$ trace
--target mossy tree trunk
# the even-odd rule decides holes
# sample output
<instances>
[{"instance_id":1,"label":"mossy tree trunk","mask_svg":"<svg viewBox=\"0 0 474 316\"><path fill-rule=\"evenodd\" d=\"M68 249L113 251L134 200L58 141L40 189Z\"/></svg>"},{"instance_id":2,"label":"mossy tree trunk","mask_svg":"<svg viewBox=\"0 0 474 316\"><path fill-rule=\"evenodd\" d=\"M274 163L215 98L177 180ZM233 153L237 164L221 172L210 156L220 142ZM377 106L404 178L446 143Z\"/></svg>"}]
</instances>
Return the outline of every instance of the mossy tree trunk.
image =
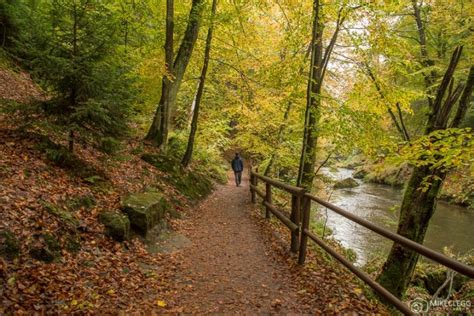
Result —
<instances>
[{"instance_id":1,"label":"mossy tree trunk","mask_svg":"<svg viewBox=\"0 0 474 316\"><path fill-rule=\"evenodd\" d=\"M397 233L414 241L422 244L429 225L430 220L435 211L436 203L436 198L441 188L442 183L446 175L440 172L434 174L429 167L423 167L419 168L415 168L405 191L400 211L400 218ZM377 281L398 297L402 297L412 277L419 255L415 252L405 248L395 242L391 249L390 253L383 266L382 272L378 277ZM424 184L426 177L430 175L440 177L432 182L428 190L424 192L420 189Z\"/></svg>"},{"instance_id":2,"label":"mossy tree trunk","mask_svg":"<svg viewBox=\"0 0 474 316\"><path fill-rule=\"evenodd\" d=\"M405 191L401 208L397 233L419 243L423 243L430 221L436 209L437 198L446 176L446 170L434 168L432 164L426 164L415 168ZM467 112L474 84L474 66L471 66L466 84L458 84L457 88L453 89L454 73L461 55L462 47L458 47L454 52L449 65L430 108L432 109L427 121L425 135L428 135L434 131L447 129L448 127L457 128ZM403 296L412 277L419 255L415 252L405 248L395 242L378 277L378 282L399 298ZM452 111L458 99L460 100L455 114L450 123L448 122Z\"/></svg>"},{"instance_id":3,"label":"mossy tree trunk","mask_svg":"<svg viewBox=\"0 0 474 316\"><path fill-rule=\"evenodd\" d=\"M342 5L338 12L336 27L329 44L323 53L323 35L324 25L321 18L321 4L319 0L314 0L313 5L313 19L311 49L311 58L307 92L307 100L305 114L305 119L302 150L300 158L297 185L306 188L309 192L311 190L315 173L316 154L320 114L322 85L329 61L334 47L336 43L341 26L345 18L342 14Z\"/></svg>"},{"instance_id":4,"label":"mossy tree trunk","mask_svg":"<svg viewBox=\"0 0 474 316\"><path fill-rule=\"evenodd\" d=\"M210 57L210 53L213 34L214 21L214 17L216 12L217 0L213 0L212 4L211 19L211 24L209 27L207 36L206 43L203 66L196 96L194 109L191 124L191 128L189 136L186 150L181 162L183 167L187 167L191 160L194 147L195 137L197 130L200 106L204 90L206 78Z\"/></svg>"}]
</instances>

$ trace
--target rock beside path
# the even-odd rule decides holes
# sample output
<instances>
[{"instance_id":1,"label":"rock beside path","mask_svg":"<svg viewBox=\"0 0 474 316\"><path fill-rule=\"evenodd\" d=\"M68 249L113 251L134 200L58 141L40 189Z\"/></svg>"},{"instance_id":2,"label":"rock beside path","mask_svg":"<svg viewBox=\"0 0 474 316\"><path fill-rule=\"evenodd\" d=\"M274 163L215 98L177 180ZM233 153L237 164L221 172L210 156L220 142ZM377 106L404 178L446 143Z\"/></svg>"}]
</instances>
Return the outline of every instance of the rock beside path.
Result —
<instances>
[{"instance_id":1,"label":"rock beside path","mask_svg":"<svg viewBox=\"0 0 474 316\"><path fill-rule=\"evenodd\" d=\"M131 226L139 233L146 237L147 232L153 228L157 224L164 219L166 212L171 208L161 192L144 192L142 193L130 194L123 200L122 209L128 216Z\"/></svg>"},{"instance_id":2,"label":"rock beside path","mask_svg":"<svg viewBox=\"0 0 474 316\"><path fill-rule=\"evenodd\" d=\"M103 211L99 216L99 220L103 223L106 228L106 234L111 237L115 240L120 242L129 239L130 235L130 221L128 217L124 214L116 213L117 212Z\"/></svg>"}]
</instances>

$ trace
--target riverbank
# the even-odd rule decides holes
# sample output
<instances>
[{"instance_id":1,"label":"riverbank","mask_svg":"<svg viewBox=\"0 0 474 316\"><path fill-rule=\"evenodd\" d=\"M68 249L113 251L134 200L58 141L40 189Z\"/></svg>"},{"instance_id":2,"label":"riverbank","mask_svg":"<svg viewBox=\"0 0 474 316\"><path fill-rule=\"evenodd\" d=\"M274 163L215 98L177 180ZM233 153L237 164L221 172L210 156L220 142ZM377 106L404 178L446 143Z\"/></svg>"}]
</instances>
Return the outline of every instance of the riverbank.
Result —
<instances>
[{"instance_id":1,"label":"riverbank","mask_svg":"<svg viewBox=\"0 0 474 316\"><path fill-rule=\"evenodd\" d=\"M370 182L365 182L361 179L356 179L358 185L352 188L334 189L334 184L353 175L354 169L338 168L322 168L320 178L326 178L326 190L320 188L320 192L325 192L324 199L366 220L395 232L397 227L399 215L398 211L403 195L403 187ZM474 237L472 233L472 226L474 222L474 211L439 200L437 209L431 221L425 240L424 245L470 265L474 262L473 251ZM316 221L326 223L326 236L336 240L346 249L356 254L355 264L361 267L375 278L378 274L392 246L392 242L364 228L329 210L321 208L315 213ZM449 297L451 300L466 301L470 299L474 290L474 282L441 266L421 257L405 300L409 302L415 299L420 298L428 302L432 299L437 299Z\"/></svg>"},{"instance_id":2,"label":"riverbank","mask_svg":"<svg viewBox=\"0 0 474 316\"><path fill-rule=\"evenodd\" d=\"M412 167L405 163L395 165L386 159L382 158L375 160L370 160L360 155L356 155L346 159L346 160L335 163L334 166L338 168L345 168L353 170L351 176L362 181L372 183L384 184L399 188L403 188L404 184L409 180L412 171ZM474 178L470 169L467 167L463 169L454 170L448 174L440 194L439 199L448 203L474 209Z\"/></svg>"}]
</instances>

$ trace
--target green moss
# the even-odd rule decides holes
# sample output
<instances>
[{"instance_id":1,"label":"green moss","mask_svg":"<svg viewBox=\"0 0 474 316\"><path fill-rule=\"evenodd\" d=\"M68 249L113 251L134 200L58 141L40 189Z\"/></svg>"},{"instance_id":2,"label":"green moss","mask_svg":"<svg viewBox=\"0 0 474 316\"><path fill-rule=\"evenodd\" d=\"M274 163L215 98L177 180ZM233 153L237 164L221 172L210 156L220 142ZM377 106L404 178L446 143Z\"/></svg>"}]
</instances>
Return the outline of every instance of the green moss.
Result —
<instances>
[{"instance_id":1,"label":"green moss","mask_svg":"<svg viewBox=\"0 0 474 316\"><path fill-rule=\"evenodd\" d=\"M99 214L99 219L101 223L105 226L106 230L106 234L112 238L117 241L123 241L129 239L130 235L130 220L126 215L114 212L104 211Z\"/></svg>"},{"instance_id":2,"label":"green moss","mask_svg":"<svg viewBox=\"0 0 474 316\"><path fill-rule=\"evenodd\" d=\"M47 211L51 214L56 216L57 217L64 223L74 228L76 228L79 226L79 222L77 218L72 213L67 210L63 209L60 207L48 202L43 201L42 204L46 210Z\"/></svg>"},{"instance_id":3,"label":"green moss","mask_svg":"<svg viewBox=\"0 0 474 316\"><path fill-rule=\"evenodd\" d=\"M57 144L50 140L47 136L37 134L33 134L30 136L37 138L38 142L36 147L43 153L45 154L47 160L57 166L70 171L75 175L79 177L84 178L90 177L95 175L99 175L105 177L103 173L93 167L72 153L63 145Z\"/></svg>"},{"instance_id":4,"label":"green moss","mask_svg":"<svg viewBox=\"0 0 474 316\"><path fill-rule=\"evenodd\" d=\"M108 154L112 154L118 152L121 148L121 146L120 141L112 137L103 137L100 142L99 147L100 150Z\"/></svg>"},{"instance_id":5,"label":"green moss","mask_svg":"<svg viewBox=\"0 0 474 316\"><path fill-rule=\"evenodd\" d=\"M19 256L20 249L20 244L18 240L12 232L8 230L1 230L0 233L0 256L3 257L8 260L12 260Z\"/></svg>"},{"instance_id":6,"label":"green moss","mask_svg":"<svg viewBox=\"0 0 474 316\"><path fill-rule=\"evenodd\" d=\"M145 154L141 156L143 160L151 164L162 171L167 173L167 181L178 189L185 196L192 200L198 200L208 195L213 189L213 184L210 176L205 172L197 170L185 170L180 167L180 162L167 156L150 154Z\"/></svg>"},{"instance_id":7,"label":"green moss","mask_svg":"<svg viewBox=\"0 0 474 316\"><path fill-rule=\"evenodd\" d=\"M89 209L96 205L96 200L93 195L83 195L85 196L81 196L68 200L67 205L68 203L68 208L75 210L77 210L83 207L86 209Z\"/></svg>"},{"instance_id":8,"label":"green moss","mask_svg":"<svg viewBox=\"0 0 474 316\"><path fill-rule=\"evenodd\" d=\"M122 203L122 210L127 214L131 224L138 232L144 235L160 221L164 218L165 214L170 207L168 203L160 192L147 191L147 192L132 194L125 198Z\"/></svg>"},{"instance_id":9,"label":"green moss","mask_svg":"<svg viewBox=\"0 0 474 316\"><path fill-rule=\"evenodd\" d=\"M60 257L60 253L61 247L59 241L52 235L47 233L45 234L41 234L36 242L29 252L32 257L38 260L48 263L52 262Z\"/></svg>"},{"instance_id":10,"label":"green moss","mask_svg":"<svg viewBox=\"0 0 474 316\"><path fill-rule=\"evenodd\" d=\"M74 253L78 252L81 248L81 246L80 237L76 235L70 235L66 237L65 242L65 247L69 252Z\"/></svg>"},{"instance_id":11,"label":"green moss","mask_svg":"<svg viewBox=\"0 0 474 316\"><path fill-rule=\"evenodd\" d=\"M334 186L335 190L336 189L353 188L359 186L358 182L354 179L352 178L348 178L344 179L335 183Z\"/></svg>"}]
</instances>

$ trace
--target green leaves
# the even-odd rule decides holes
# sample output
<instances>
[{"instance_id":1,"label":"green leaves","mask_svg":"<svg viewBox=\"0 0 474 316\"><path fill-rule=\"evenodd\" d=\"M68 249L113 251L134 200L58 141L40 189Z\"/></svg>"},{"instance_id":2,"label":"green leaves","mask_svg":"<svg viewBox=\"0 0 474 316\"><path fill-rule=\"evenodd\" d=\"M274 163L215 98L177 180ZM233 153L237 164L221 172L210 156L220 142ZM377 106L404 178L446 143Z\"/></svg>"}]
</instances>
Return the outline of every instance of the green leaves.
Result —
<instances>
[{"instance_id":1,"label":"green leaves","mask_svg":"<svg viewBox=\"0 0 474 316\"><path fill-rule=\"evenodd\" d=\"M412 142L400 148L399 152L394 158L395 161L406 161L414 166L419 167L427 166L432 170L446 172L456 168L460 168L472 164L474 157L473 158L474 147L473 134L471 128L459 129L453 129L438 130L428 135L423 136Z\"/></svg>"}]
</instances>

